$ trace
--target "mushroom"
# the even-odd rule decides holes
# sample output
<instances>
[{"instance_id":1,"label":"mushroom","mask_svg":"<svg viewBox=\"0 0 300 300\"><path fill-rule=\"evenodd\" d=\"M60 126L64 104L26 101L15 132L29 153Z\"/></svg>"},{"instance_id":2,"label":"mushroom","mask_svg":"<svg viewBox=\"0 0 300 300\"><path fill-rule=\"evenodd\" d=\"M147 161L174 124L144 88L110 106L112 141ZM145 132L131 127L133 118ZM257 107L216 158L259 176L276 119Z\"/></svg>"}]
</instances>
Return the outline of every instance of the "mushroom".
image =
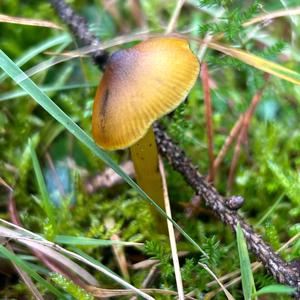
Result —
<instances>
[{"instance_id":1,"label":"mushroom","mask_svg":"<svg viewBox=\"0 0 300 300\"><path fill-rule=\"evenodd\" d=\"M134 164L137 182L150 197L162 208L164 201L161 177L158 166L158 153L152 125L156 120L174 110L178 105L184 101L194 84L199 73L199 63L196 57L192 52L186 39L172 36L150 38L128 49L123 49L114 53L109 59L101 81L98 87L94 102L92 118L92 130L94 139L101 148L108 150L115 150L130 147L132 159Z\"/></svg>"}]
</instances>

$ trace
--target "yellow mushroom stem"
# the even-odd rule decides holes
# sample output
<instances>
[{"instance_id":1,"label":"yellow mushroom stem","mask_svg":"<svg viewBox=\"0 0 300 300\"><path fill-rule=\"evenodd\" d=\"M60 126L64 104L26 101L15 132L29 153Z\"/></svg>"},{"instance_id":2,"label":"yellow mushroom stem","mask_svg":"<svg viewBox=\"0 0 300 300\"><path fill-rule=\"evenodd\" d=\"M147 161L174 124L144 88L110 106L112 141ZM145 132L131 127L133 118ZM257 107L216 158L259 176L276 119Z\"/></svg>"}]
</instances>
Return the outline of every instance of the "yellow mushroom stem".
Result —
<instances>
[{"instance_id":1,"label":"yellow mushroom stem","mask_svg":"<svg viewBox=\"0 0 300 300\"><path fill-rule=\"evenodd\" d=\"M131 155L135 170L136 175L136 179L141 188L145 191L152 200L164 210L164 198L162 180L161 174L159 169L158 152L154 133L152 127L150 128L144 137L142 138L136 143L130 147ZM158 224L165 224L157 227L161 233L167 233L167 222L165 218L151 205L152 214L158 222Z\"/></svg>"}]
</instances>

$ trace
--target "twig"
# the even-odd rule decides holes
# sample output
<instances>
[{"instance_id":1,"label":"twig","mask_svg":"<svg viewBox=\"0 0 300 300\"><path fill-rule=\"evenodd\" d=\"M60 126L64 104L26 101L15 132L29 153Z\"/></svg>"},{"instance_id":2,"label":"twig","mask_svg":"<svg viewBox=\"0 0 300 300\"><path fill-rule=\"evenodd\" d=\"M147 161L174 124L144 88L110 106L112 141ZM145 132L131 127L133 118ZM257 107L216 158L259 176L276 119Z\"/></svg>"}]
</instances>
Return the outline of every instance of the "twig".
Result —
<instances>
[{"instance_id":1,"label":"twig","mask_svg":"<svg viewBox=\"0 0 300 300\"><path fill-rule=\"evenodd\" d=\"M86 22L84 18L76 14L68 4L61 0L50 0L51 4L56 10L61 19L68 25L72 32L72 33L76 35L81 42L85 45L95 46L96 47L100 45L100 41L92 34L89 32ZM92 57L95 63L103 68L103 67L106 62L108 58L108 54L105 52L100 50L93 53Z\"/></svg>"},{"instance_id":2,"label":"twig","mask_svg":"<svg viewBox=\"0 0 300 300\"><path fill-rule=\"evenodd\" d=\"M202 62L201 67L201 75L203 87L204 95L205 110L206 126L208 142L208 154L210 162L209 172L208 177L208 181L214 181L214 175L215 177L214 168L214 156L213 135L212 114L211 96L210 93L209 78L207 64Z\"/></svg>"},{"instance_id":3,"label":"twig","mask_svg":"<svg viewBox=\"0 0 300 300\"><path fill-rule=\"evenodd\" d=\"M182 174L188 183L198 194L202 196L208 206L218 215L222 222L230 226L235 233L236 224L240 224L246 239L248 247L257 257L261 261L265 267L279 283L285 284L296 288L296 296L300 296L300 286L299 271L290 264L282 260L274 251L271 247L267 245L259 235L253 231L252 227L239 215L237 211L228 208L224 199L214 188L207 183L197 170L197 169L186 156L183 150L177 146L159 126L155 124L155 130L158 147L162 155L168 159L173 168ZM87 45L91 45L94 39L89 32L85 22L74 26L70 26L73 33L80 38L79 32L84 35L83 42ZM53 4L58 1L64 5L54 5L61 17L63 21L69 24L68 16L60 9L66 5L63 0L50 0ZM76 13L67 5L68 12L70 10L73 17ZM103 66L101 63L99 66Z\"/></svg>"}]
</instances>

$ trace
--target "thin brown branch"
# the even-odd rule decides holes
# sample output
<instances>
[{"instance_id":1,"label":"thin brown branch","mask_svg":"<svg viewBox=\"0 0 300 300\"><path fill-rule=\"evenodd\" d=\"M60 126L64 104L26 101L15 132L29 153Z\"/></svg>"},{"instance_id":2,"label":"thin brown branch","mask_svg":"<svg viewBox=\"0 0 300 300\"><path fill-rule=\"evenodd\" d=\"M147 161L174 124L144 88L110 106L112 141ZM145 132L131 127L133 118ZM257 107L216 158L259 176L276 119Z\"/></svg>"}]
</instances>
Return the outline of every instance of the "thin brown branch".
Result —
<instances>
[{"instance_id":1,"label":"thin brown branch","mask_svg":"<svg viewBox=\"0 0 300 300\"><path fill-rule=\"evenodd\" d=\"M56 10L61 19L68 25L71 30L78 38L84 45L95 46L95 47L100 46L100 42L88 29L85 19L75 13L70 6L61 0L48 0ZM92 57L95 63L102 68L106 62L108 57L107 53L101 50L94 52Z\"/></svg>"}]
</instances>

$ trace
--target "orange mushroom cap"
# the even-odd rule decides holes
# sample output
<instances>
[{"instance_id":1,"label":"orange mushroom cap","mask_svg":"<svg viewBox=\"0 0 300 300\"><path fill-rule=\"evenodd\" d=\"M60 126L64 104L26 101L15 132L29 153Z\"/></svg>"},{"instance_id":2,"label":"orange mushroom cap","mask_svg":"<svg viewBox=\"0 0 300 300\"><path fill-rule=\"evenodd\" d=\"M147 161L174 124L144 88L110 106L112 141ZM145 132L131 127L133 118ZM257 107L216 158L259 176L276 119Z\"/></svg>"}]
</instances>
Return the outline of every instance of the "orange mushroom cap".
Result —
<instances>
[{"instance_id":1,"label":"orange mushroom cap","mask_svg":"<svg viewBox=\"0 0 300 300\"><path fill-rule=\"evenodd\" d=\"M98 145L103 148L109 150L122 149L130 146L143 137L154 121L175 109L186 97L195 82L199 72L199 62L190 49L188 43L185 39L176 37L159 37L146 40L128 49L124 49L116 52L110 57L103 76L96 93L93 109L92 122L93 137Z\"/></svg>"}]
</instances>

